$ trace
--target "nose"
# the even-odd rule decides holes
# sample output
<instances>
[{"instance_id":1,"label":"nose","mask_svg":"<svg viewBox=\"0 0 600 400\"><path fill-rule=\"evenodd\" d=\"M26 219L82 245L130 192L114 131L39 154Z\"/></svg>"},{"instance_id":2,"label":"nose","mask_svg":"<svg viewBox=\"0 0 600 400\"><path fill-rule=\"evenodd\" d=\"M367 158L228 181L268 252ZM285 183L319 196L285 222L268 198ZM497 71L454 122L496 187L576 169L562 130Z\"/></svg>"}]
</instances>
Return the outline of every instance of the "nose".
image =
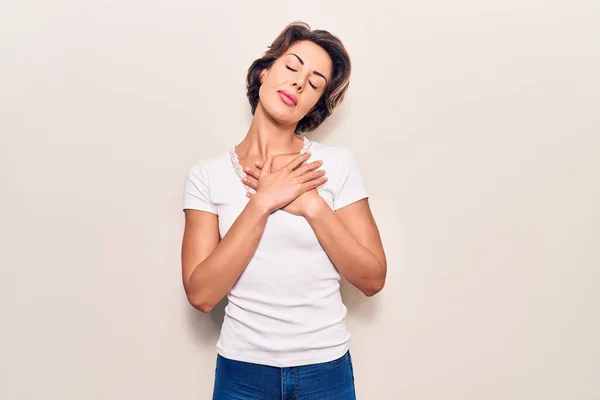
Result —
<instances>
[{"instance_id":1,"label":"nose","mask_svg":"<svg viewBox=\"0 0 600 400\"><path fill-rule=\"evenodd\" d=\"M296 88L298 92L301 92L302 90L302 86L296 82L291 85Z\"/></svg>"}]
</instances>

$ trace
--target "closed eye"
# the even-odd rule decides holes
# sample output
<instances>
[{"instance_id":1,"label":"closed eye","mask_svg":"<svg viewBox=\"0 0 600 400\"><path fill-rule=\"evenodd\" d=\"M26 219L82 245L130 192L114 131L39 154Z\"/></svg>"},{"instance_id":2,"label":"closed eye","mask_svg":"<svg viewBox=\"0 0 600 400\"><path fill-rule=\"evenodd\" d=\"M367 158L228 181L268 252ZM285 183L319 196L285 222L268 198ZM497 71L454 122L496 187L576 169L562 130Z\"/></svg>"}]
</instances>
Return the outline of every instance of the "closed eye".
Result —
<instances>
[{"instance_id":1,"label":"closed eye","mask_svg":"<svg viewBox=\"0 0 600 400\"><path fill-rule=\"evenodd\" d=\"M315 90L317 90L317 86L315 86L310 80L308 81L311 87ZM286 68L289 70L296 72L298 72L297 70L290 67L291 66L286 65Z\"/></svg>"}]
</instances>

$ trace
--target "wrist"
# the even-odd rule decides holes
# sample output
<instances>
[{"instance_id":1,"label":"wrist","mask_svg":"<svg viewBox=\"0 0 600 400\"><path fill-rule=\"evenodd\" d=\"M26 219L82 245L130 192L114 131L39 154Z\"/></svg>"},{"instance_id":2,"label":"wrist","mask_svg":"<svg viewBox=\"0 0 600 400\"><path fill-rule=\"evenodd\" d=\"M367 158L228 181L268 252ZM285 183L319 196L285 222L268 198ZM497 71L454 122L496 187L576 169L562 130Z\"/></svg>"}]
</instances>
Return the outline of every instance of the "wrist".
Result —
<instances>
[{"instance_id":1,"label":"wrist","mask_svg":"<svg viewBox=\"0 0 600 400\"><path fill-rule=\"evenodd\" d=\"M259 194L254 194L250 199L248 203L248 207L249 207L255 212L261 216L267 216L271 214L271 213L275 211Z\"/></svg>"}]
</instances>

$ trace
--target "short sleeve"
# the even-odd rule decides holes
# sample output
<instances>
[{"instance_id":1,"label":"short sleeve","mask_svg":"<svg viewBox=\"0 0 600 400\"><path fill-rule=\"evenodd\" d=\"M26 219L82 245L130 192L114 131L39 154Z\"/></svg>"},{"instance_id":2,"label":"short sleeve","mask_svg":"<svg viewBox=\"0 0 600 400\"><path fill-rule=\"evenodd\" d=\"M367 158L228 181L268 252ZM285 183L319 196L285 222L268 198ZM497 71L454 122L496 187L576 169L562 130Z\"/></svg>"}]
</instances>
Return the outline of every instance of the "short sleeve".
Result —
<instances>
[{"instance_id":1,"label":"short sleeve","mask_svg":"<svg viewBox=\"0 0 600 400\"><path fill-rule=\"evenodd\" d=\"M333 200L333 206L334 210L340 209L360 200L368 197L368 192L356 160L352 153L346 149L342 149L340 156L340 174Z\"/></svg>"},{"instance_id":2,"label":"short sleeve","mask_svg":"<svg viewBox=\"0 0 600 400\"><path fill-rule=\"evenodd\" d=\"M210 199L210 195L208 179L208 172L206 166L200 162L189 168L186 178L184 188L183 209L190 209L204 211L217 214L216 208Z\"/></svg>"}]
</instances>

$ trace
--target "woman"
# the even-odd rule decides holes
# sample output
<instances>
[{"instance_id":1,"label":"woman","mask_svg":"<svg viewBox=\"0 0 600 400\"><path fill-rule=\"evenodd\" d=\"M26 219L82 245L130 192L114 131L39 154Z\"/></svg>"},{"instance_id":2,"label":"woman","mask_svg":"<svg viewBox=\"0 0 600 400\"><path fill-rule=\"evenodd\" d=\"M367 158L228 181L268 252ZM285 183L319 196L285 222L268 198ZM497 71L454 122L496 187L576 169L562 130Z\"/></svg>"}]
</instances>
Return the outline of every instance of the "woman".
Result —
<instances>
[{"instance_id":1,"label":"woman","mask_svg":"<svg viewBox=\"0 0 600 400\"><path fill-rule=\"evenodd\" d=\"M348 86L351 66L349 56L338 38L323 30L312 30L305 23L293 23L285 28L262 57L254 62L248 71L247 88L253 119L245 138L228 151L213 158L200 161L188 170L184 196L185 226L182 247L183 286L191 304L202 312L209 312L225 295L229 299L218 344L213 399L355 399L354 379L348 343L350 335L345 326L346 308L342 302L339 290L341 275L369 297L383 289L386 273L386 261L379 234L370 210L367 193L354 157L345 148L312 142L299 134L316 129L342 100Z\"/></svg>"}]
</instances>

